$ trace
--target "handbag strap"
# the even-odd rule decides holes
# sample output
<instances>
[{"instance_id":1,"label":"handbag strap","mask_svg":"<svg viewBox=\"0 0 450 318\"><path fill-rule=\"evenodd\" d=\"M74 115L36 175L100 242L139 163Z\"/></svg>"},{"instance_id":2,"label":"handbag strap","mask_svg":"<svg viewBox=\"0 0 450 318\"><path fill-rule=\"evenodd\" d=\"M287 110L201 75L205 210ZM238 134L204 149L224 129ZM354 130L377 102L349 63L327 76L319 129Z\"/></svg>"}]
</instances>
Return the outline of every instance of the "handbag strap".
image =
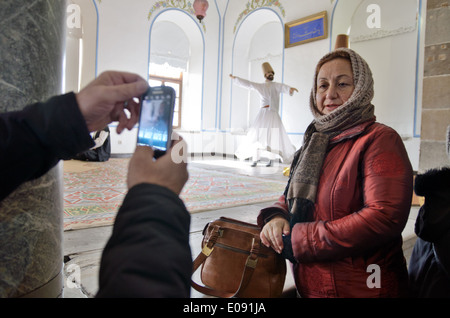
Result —
<instances>
[{"instance_id":1,"label":"handbag strap","mask_svg":"<svg viewBox=\"0 0 450 318\"><path fill-rule=\"evenodd\" d=\"M198 284L191 279L191 286L198 291L204 294L224 298L233 298L231 297L239 298L241 290L242 292L250 281L257 264L260 245L260 240L258 236L254 236L252 242L252 246L244 268L240 283L237 291L233 292L220 291L204 286ZM214 250L214 246L217 242L217 238L221 235L221 230L220 226L215 225L210 235L201 252L193 262L193 273L204 263Z\"/></svg>"}]
</instances>

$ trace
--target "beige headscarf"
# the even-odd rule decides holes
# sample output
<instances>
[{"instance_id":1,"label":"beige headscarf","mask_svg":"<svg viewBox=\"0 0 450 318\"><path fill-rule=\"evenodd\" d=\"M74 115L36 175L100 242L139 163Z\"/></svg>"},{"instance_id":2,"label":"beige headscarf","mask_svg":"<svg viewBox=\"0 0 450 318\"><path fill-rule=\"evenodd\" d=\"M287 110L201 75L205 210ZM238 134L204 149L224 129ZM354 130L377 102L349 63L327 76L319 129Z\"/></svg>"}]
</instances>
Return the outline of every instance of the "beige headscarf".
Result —
<instances>
[{"instance_id":1,"label":"beige headscarf","mask_svg":"<svg viewBox=\"0 0 450 318\"><path fill-rule=\"evenodd\" d=\"M368 65L363 58L351 49L341 48L326 54L318 63L315 74L313 86L310 97L310 108L315 118L306 130L303 145L295 155L291 168L291 175L285 193L292 216L291 224L311 220L321 169L331 139L348 129L367 122L375 122L374 107L371 103L374 94L372 73ZM341 106L327 115L322 115L317 108L316 94L318 73L322 65L331 60L338 57L349 59L352 67L355 88L350 98Z\"/></svg>"}]
</instances>

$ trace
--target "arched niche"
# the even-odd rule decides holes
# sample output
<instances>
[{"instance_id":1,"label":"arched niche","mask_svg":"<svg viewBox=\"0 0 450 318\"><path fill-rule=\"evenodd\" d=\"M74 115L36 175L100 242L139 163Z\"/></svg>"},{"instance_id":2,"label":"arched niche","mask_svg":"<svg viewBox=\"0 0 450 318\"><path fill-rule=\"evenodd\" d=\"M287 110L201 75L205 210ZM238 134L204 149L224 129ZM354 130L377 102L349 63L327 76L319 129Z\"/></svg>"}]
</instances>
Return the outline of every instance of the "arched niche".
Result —
<instances>
[{"instance_id":1,"label":"arched niche","mask_svg":"<svg viewBox=\"0 0 450 318\"><path fill-rule=\"evenodd\" d=\"M269 62L272 66L275 72L275 81L282 82L284 77L284 25L278 14L273 10L264 8L256 10L249 14L238 27L234 40L232 51L232 74L255 82L265 82L261 66L265 62ZM258 93L233 85L231 87L230 120L230 128L246 130L252 122L258 112L260 105Z\"/></svg>"},{"instance_id":2,"label":"arched niche","mask_svg":"<svg viewBox=\"0 0 450 318\"><path fill-rule=\"evenodd\" d=\"M412 137L418 137L420 121L421 98L421 84L423 77L421 70L420 43L421 33L421 0L379 0L375 1L367 0L337 0L333 11L330 42L330 50L334 49L337 34L349 34L349 47L359 53L369 64L373 73L375 84L375 96L373 102L378 121L386 124L396 129L405 140ZM379 18L379 27L374 27L373 18Z\"/></svg>"},{"instance_id":3,"label":"arched niche","mask_svg":"<svg viewBox=\"0 0 450 318\"><path fill-rule=\"evenodd\" d=\"M183 71L182 122L182 129L200 129L202 105L205 49L203 32L192 16L181 10L177 9L168 9L158 14L151 24L150 31L149 64L149 74L169 77L173 77L169 70L166 75L163 70L165 65L169 67L166 69L179 69ZM152 69L152 65L164 66L156 69Z\"/></svg>"}]
</instances>

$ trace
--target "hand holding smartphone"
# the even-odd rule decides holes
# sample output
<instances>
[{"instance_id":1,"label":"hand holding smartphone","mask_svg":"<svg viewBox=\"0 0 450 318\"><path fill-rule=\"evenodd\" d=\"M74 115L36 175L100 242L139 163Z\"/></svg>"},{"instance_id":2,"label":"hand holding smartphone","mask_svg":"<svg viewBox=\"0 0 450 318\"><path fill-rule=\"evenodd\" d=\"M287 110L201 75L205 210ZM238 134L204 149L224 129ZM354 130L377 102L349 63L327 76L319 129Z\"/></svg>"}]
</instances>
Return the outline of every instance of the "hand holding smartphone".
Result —
<instances>
[{"instance_id":1,"label":"hand holding smartphone","mask_svg":"<svg viewBox=\"0 0 450 318\"><path fill-rule=\"evenodd\" d=\"M137 140L137 145L143 145L152 147L154 151L154 157L158 158L166 153L166 152L171 146L172 127L175 99L175 91L173 88L165 86L160 86L158 87L150 87L141 99L141 108Z\"/></svg>"}]
</instances>

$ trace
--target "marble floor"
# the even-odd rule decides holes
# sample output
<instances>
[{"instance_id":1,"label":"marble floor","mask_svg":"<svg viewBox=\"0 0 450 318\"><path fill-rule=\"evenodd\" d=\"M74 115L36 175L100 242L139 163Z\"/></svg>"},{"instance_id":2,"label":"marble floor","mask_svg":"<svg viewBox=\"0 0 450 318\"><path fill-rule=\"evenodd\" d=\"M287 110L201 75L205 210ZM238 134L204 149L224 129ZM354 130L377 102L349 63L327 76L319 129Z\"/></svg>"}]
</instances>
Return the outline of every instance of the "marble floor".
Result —
<instances>
[{"instance_id":1,"label":"marble floor","mask_svg":"<svg viewBox=\"0 0 450 318\"><path fill-rule=\"evenodd\" d=\"M65 287L64 292L64 298L90 298L95 296L98 288L98 273L102 250L111 234L112 226L105 226L64 232ZM260 209L268 206L271 202L259 203L191 214L190 242L193 259L200 253L200 247L202 236L202 231L206 223L222 216L233 218L248 222L254 223ZM196 158L190 162L190 165L208 169L212 169L220 171L261 177L267 179L287 181L287 177L283 176L283 169L287 167L281 163L271 167L260 165L255 168L250 167L249 163L220 158ZM414 224L419 208L413 205L408 222L403 233L405 255L408 261L416 238L414 231ZM285 286L287 290L295 285L292 276L288 269ZM192 289L191 298L201 298L206 296ZM79 277L79 284L73 284L73 277Z\"/></svg>"}]
</instances>

